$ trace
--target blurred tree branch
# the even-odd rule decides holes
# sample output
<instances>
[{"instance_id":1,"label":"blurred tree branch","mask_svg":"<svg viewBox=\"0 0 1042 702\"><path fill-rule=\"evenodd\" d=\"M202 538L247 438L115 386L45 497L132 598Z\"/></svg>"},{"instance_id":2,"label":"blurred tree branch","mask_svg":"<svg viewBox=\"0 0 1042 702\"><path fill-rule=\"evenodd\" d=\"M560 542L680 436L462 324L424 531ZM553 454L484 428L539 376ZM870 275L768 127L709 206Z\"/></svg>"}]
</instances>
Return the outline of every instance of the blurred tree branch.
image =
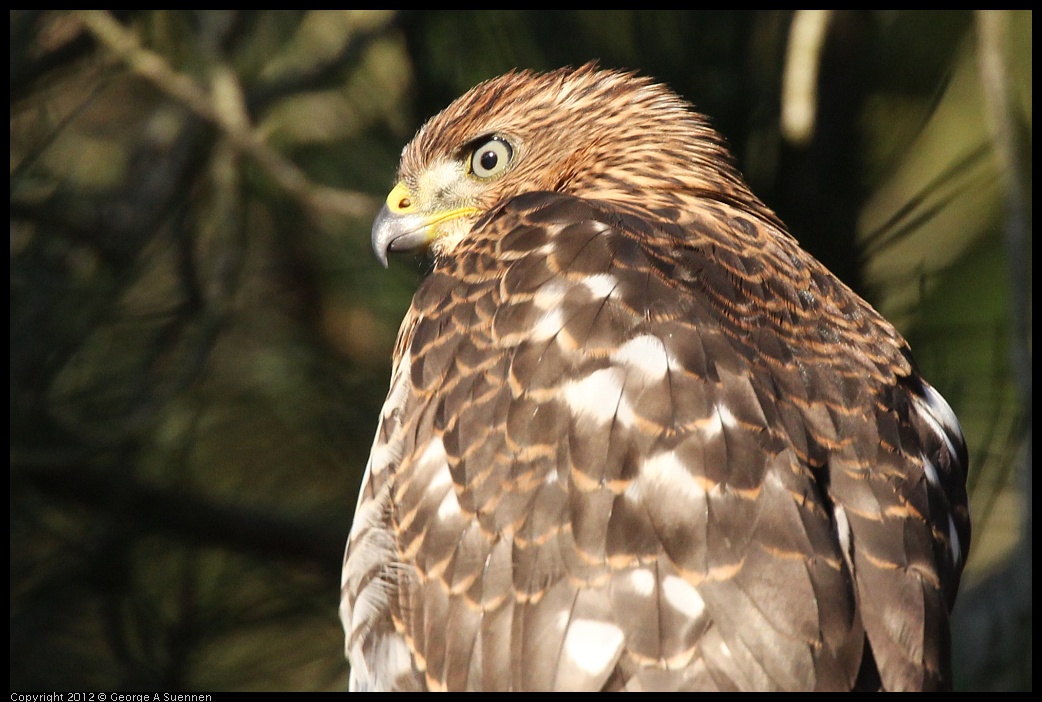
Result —
<instances>
[{"instance_id":1,"label":"blurred tree branch","mask_svg":"<svg viewBox=\"0 0 1042 702\"><path fill-rule=\"evenodd\" d=\"M954 643L955 655L963 667L959 674L979 689L1031 689L1033 589L1032 560L1032 401L1030 240L1031 222L1030 188L1023 156L1031 151L1024 139L1012 90L1008 35L1011 12L994 10L976 12L977 56L988 121L1003 183L1005 216L1002 231L1009 282L1011 375L1023 420L1017 433L1021 449L1012 458L1022 498L1019 536L1016 546L1003 564L962 595L957 605L959 627Z\"/></svg>"},{"instance_id":2,"label":"blurred tree branch","mask_svg":"<svg viewBox=\"0 0 1042 702\"><path fill-rule=\"evenodd\" d=\"M118 474L98 470L86 463L55 467L47 462L35 465L39 458L18 454L11 459L23 467L12 479L71 504L86 505L110 518L117 518L124 526L140 535L157 534L172 536L183 542L206 547L229 549L261 558L296 561L315 569L325 578L334 581L339 575L344 536L341 530L329 526L328 520L309 520L299 516L285 517L270 506L247 506L206 497L180 489L152 486L132 477L134 471L123 471Z\"/></svg>"},{"instance_id":3,"label":"blurred tree branch","mask_svg":"<svg viewBox=\"0 0 1042 702\"><path fill-rule=\"evenodd\" d=\"M92 36L114 56L138 75L148 80L199 116L215 125L236 148L248 155L284 190L309 208L330 212L349 217L370 217L378 207L378 202L370 196L315 184L297 166L267 145L261 135L250 127L246 104L242 91L233 71L219 63L212 66L210 92L199 86L192 78L173 70L161 56L143 47L133 33L125 28L106 11L81 11L79 15ZM344 60L355 54L345 51Z\"/></svg>"},{"instance_id":4,"label":"blurred tree branch","mask_svg":"<svg viewBox=\"0 0 1042 702\"><path fill-rule=\"evenodd\" d=\"M333 600L322 595L336 580L349 516L337 496L363 460L347 458L359 429L350 423L358 395L329 406L348 378L344 364L324 357L285 301L315 279L280 280L281 246L291 241L310 262L309 213L342 224L372 213L375 200L359 193L314 185L302 169L265 143L246 115L241 85L249 74L242 47L266 28L260 15L238 13L138 13L125 18L105 13L15 12L11 79L25 81L21 95L12 82L11 322L12 685L184 689L243 687L326 687L344 674L339 638ZM299 76L299 91L319 80L342 80L361 50L353 35L338 61ZM180 49L190 52L207 83L174 68ZM294 76L285 74L255 105L293 93ZM235 611L251 596L272 604L242 622ZM291 30L302 15L264 15ZM261 35L269 48L279 49L278 36ZM265 176L257 189L248 166ZM198 603L207 601L211 615L201 615ZM59 671L44 662L63 661Z\"/></svg>"}]
</instances>

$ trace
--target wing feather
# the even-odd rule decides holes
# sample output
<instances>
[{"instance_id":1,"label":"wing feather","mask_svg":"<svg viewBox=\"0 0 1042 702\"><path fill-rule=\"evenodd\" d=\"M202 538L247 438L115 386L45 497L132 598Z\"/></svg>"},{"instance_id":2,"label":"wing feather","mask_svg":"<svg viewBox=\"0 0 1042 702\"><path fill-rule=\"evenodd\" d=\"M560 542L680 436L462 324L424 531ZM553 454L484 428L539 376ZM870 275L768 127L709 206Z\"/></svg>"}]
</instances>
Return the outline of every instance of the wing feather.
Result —
<instances>
[{"instance_id":1,"label":"wing feather","mask_svg":"<svg viewBox=\"0 0 1042 702\"><path fill-rule=\"evenodd\" d=\"M565 195L539 193L517 197L489 213L422 283L402 330L400 358L373 455L394 457L368 477L365 494L394 496L349 543L346 568L348 598L395 623L371 625L357 655L370 664L380 645L405 642L414 652L412 679L448 689L849 689L857 684L863 655L874 654L881 682L888 689L941 686L951 679L933 632L946 631L950 598L941 577L960 570L959 545L969 540L964 495L945 492L946 478L965 464L956 422L913 372L902 339L860 299L831 277L768 219L752 219L726 203L712 202L669 223ZM365 548L386 540L380 564ZM371 686L392 684L369 673Z\"/></svg>"}]
</instances>

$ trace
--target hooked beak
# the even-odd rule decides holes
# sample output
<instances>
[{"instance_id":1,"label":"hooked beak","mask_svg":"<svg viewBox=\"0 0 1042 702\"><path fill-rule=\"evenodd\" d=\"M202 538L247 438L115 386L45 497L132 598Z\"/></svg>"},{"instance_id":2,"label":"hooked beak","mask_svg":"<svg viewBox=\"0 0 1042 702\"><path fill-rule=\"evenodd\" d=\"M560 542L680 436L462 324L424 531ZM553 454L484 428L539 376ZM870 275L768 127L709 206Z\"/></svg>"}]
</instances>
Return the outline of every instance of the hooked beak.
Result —
<instances>
[{"instance_id":1,"label":"hooked beak","mask_svg":"<svg viewBox=\"0 0 1042 702\"><path fill-rule=\"evenodd\" d=\"M385 268L388 266L388 252L411 252L424 249L439 236L438 225L448 221L475 214L479 211L474 207L461 207L421 214L416 199L404 183L398 183L391 191L373 223L372 232L372 245L376 257Z\"/></svg>"}]
</instances>

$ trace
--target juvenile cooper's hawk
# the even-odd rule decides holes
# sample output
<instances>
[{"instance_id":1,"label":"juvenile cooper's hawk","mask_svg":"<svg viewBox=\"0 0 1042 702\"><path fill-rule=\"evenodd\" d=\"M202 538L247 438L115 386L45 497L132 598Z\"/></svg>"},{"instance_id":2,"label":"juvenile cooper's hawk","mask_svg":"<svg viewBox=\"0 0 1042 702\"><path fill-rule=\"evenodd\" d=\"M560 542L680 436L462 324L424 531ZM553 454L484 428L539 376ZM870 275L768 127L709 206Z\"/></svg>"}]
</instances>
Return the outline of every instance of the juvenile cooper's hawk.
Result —
<instances>
[{"instance_id":1,"label":"juvenile cooper's hawk","mask_svg":"<svg viewBox=\"0 0 1042 702\"><path fill-rule=\"evenodd\" d=\"M429 246L435 260L400 329L390 387L364 480L344 563L341 606L353 689L930 689L950 687L949 616L969 543L965 444L954 412L915 369L907 344L887 321L804 251L740 178L718 135L681 98L643 78L588 66L542 74L515 72L479 85L425 124L403 153L397 181L372 229L377 256Z\"/></svg>"}]
</instances>

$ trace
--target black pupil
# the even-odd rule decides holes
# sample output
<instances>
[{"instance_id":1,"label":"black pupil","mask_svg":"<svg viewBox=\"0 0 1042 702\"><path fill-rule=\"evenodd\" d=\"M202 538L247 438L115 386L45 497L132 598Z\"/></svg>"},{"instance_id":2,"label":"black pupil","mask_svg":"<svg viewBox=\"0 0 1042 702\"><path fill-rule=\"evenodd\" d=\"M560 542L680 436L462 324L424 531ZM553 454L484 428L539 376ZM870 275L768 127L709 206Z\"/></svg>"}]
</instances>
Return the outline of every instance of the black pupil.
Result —
<instances>
[{"instance_id":1,"label":"black pupil","mask_svg":"<svg viewBox=\"0 0 1042 702\"><path fill-rule=\"evenodd\" d=\"M481 154L479 161L483 169L490 171L498 164L498 155L492 150L488 150Z\"/></svg>"}]
</instances>

